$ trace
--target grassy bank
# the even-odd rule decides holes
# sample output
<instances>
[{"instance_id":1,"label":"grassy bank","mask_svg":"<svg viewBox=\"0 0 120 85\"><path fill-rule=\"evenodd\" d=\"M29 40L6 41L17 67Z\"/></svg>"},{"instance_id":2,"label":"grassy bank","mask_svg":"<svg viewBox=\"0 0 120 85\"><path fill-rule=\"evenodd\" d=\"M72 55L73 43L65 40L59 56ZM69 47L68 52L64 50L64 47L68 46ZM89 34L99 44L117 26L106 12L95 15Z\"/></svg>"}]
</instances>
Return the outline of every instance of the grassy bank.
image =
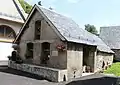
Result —
<instances>
[{"instance_id":1,"label":"grassy bank","mask_svg":"<svg viewBox=\"0 0 120 85\"><path fill-rule=\"evenodd\" d=\"M113 63L111 67L104 71L104 73L113 74L117 76L120 76L120 62L116 62L118 63Z\"/></svg>"}]
</instances>

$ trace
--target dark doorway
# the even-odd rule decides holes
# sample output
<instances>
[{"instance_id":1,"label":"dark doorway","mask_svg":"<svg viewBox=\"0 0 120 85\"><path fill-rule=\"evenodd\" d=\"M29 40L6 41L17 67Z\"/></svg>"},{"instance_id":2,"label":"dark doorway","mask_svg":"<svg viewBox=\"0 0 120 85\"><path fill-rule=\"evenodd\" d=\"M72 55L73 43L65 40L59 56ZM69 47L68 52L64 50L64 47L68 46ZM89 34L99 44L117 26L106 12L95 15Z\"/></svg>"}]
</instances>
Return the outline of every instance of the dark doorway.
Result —
<instances>
[{"instance_id":1,"label":"dark doorway","mask_svg":"<svg viewBox=\"0 0 120 85\"><path fill-rule=\"evenodd\" d=\"M48 59L49 61L50 53L50 43L46 42L42 43L42 51L41 64L47 64Z\"/></svg>"},{"instance_id":2,"label":"dark doorway","mask_svg":"<svg viewBox=\"0 0 120 85\"><path fill-rule=\"evenodd\" d=\"M94 53L93 49L92 51L93 47L88 45L84 45L83 48L83 67L87 67L85 69L86 71L84 72L93 72L94 70Z\"/></svg>"}]
</instances>

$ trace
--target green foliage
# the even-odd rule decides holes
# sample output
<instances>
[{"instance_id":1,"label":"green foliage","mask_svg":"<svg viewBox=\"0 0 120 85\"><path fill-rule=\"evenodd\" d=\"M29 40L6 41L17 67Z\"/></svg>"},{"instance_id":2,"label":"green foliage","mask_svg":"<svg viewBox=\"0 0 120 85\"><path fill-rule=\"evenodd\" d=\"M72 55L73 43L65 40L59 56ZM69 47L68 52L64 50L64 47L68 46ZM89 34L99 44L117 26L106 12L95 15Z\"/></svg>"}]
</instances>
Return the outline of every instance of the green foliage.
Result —
<instances>
[{"instance_id":1,"label":"green foliage","mask_svg":"<svg viewBox=\"0 0 120 85\"><path fill-rule=\"evenodd\" d=\"M104 71L104 73L113 74L117 76L120 76L120 62L116 63L114 63L111 67Z\"/></svg>"},{"instance_id":2,"label":"green foliage","mask_svg":"<svg viewBox=\"0 0 120 85\"><path fill-rule=\"evenodd\" d=\"M91 33L97 35L98 35L98 31L97 31L95 26L94 25L86 24L85 26L85 30L86 30Z\"/></svg>"},{"instance_id":3,"label":"green foliage","mask_svg":"<svg viewBox=\"0 0 120 85\"><path fill-rule=\"evenodd\" d=\"M32 8L32 6L23 0L19 0L19 1L21 5L25 11L26 13L30 13L30 12Z\"/></svg>"}]
</instances>

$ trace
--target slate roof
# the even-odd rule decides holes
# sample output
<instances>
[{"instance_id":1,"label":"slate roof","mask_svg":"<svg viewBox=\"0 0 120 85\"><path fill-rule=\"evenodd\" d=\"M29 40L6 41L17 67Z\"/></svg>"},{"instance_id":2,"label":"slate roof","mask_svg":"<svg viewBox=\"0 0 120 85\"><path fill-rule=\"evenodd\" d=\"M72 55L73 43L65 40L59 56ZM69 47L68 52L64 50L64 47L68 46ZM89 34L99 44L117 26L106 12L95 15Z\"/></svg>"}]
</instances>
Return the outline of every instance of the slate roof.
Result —
<instances>
[{"instance_id":1,"label":"slate roof","mask_svg":"<svg viewBox=\"0 0 120 85\"><path fill-rule=\"evenodd\" d=\"M18 22L23 23L24 23L24 19L22 18L26 18L26 14L18 1L19 0L2 0L0 4L0 18L4 19Z\"/></svg>"},{"instance_id":2,"label":"slate roof","mask_svg":"<svg viewBox=\"0 0 120 85\"><path fill-rule=\"evenodd\" d=\"M88 35L88 33L86 31L79 27L79 25L75 23L72 19L69 18L59 14L48 9L44 8L40 6L39 7L41 11L42 9L42 11L47 17L54 25L64 38L68 41L74 42L87 44L90 45L96 45L94 38L90 35Z\"/></svg>"},{"instance_id":3,"label":"slate roof","mask_svg":"<svg viewBox=\"0 0 120 85\"><path fill-rule=\"evenodd\" d=\"M42 11L42 15L43 13L46 18L47 16L47 20L48 18L50 22L54 25L57 30L62 36L66 41L78 43L90 45L97 46L98 50L101 51L111 53L113 53L112 49L111 51L110 49L101 39L94 35L79 27L79 25L75 23L72 19L57 13L51 10L44 8L40 6L35 5L33 8L35 10L34 8L39 9L37 10L41 13ZM22 28L21 30L15 41L18 39L19 39L19 37L24 33L22 33L25 29L23 26L23 30ZM30 19L25 20L27 21ZM28 16L29 18L31 17L29 16ZM25 23L27 23L26 21ZM24 26L26 25L22 25Z\"/></svg>"},{"instance_id":4,"label":"slate roof","mask_svg":"<svg viewBox=\"0 0 120 85\"><path fill-rule=\"evenodd\" d=\"M99 37L90 33L83 29L79 27L80 26L76 24L73 20L69 18L59 14L52 11L39 6L39 7L42 11L47 17L55 26L58 30L65 38L67 41L75 42L80 43L91 45L97 45L97 49L100 51L112 53L114 53Z\"/></svg>"},{"instance_id":5,"label":"slate roof","mask_svg":"<svg viewBox=\"0 0 120 85\"><path fill-rule=\"evenodd\" d=\"M120 49L120 26L110 26L108 27L101 27L100 36L103 41L112 49Z\"/></svg>"},{"instance_id":6,"label":"slate roof","mask_svg":"<svg viewBox=\"0 0 120 85\"><path fill-rule=\"evenodd\" d=\"M103 52L114 53L109 46L108 46L104 43L102 39L97 36L93 35L95 38L97 42L96 41L97 45L97 48L98 50Z\"/></svg>"}]
</instances>

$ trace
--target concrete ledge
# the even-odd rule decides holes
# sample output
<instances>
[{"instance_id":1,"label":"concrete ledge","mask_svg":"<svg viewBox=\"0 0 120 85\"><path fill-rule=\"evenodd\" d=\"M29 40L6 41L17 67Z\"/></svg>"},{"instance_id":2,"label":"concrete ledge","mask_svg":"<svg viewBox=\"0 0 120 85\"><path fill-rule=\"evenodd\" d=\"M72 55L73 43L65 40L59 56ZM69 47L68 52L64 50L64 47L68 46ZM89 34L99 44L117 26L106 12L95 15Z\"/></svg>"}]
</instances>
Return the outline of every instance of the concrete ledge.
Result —
<instances>
[{"instance_id":1,"label":"concrete ledge","mask_svg":"<svg viewBox=\"0 0 120 85\"><path fill-rule=\"evenodd\" d=\"M26 64L17 64L13 61L8 61L8 67L19 70L27 72L34 74L36 74L42 77L52 81L55 82L60 82L65 80L63 79L67 80L67 70L63 70L51 68L39 66Z\"/></svg>"},{"instance_id":2,"label":"concrete ledge","mask_svg":"<svg viewBox=\"0 0 120 85\"><path fill-rule=\"evenodd\" d=\"M84 76L93 75L95 73L82 73L82 78Z\"/></svg>"}]
</instances>

